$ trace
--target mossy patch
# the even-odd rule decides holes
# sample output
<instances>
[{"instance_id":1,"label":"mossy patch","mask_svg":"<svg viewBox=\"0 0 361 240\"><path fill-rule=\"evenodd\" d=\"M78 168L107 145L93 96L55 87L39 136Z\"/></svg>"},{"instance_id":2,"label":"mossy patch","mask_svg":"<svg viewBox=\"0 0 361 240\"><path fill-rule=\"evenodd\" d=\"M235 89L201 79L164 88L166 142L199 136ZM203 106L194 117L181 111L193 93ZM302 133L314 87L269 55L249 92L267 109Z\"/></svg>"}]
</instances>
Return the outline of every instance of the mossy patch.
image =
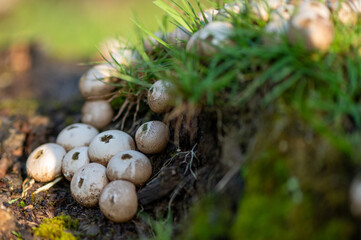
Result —
<instances>
[{"instance_id":1,"label":"mossy patch","mask_svg":"<svg viewBox=\"0 0 361 240\"><path fill-rule=\"evenodd\" d=\"M42 223L37 227L32 229L35 236L42 237L46 239L53 240L74 240L79 239L73 235L70 231L71 230L76 230L78 227L78 220L72 218L68 215L62 215L52 218L48 218L44 219Z\"/></svg>"}]
</instances>

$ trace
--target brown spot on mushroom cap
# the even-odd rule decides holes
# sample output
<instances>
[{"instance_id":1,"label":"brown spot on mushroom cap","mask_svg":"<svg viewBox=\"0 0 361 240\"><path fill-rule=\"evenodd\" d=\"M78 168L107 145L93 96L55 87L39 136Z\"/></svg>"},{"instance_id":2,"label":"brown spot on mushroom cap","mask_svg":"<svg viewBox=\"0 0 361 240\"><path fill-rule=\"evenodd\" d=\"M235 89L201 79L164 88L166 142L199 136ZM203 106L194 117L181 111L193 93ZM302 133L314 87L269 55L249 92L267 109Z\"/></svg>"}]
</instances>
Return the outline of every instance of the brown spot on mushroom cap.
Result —
<instances>
[{"instance_id":1,"label":"brown spot on mushroom cap","mask_svg":"<svg viewBox=\"0 0 361 240\"><path fill-rule=\"evenodd\" d=\"M75 152L72 156L72 160L78 160L79 158L79 156L80 152Z\"/></svg>"},{"instance_id":2,"label":"brown spot on mushroom cap","mask_svg":"<svg viewBox=\"0 0 361 240\"><path fill-rule=\"evenodd\" d=\"M138 203L135 185L129 182L121 180L117 180L110 183L105 187L100 197L99 204L100 209L105 216L112 221L117 222L124 222L128 221L133 218L137 211Z\"/></svg>"},{"instance_id":3,"label":"brown spot on mushroom cap","mask_svg":"<svg viewBox=\"0 0 361 240\"><path fill-rule=\"evenodd\" d=\"M47 182L53 180L61 174L62 161L65 154L65 149L61 146L57 144L53 143L48 143L40 146L33 151L29 156L26 162L26 169L28 176L33 178L37 181L42 182Z\"/></svg>"},{"instance_id":4,"label":"brown spot on mushroom cap","mask_svg":"<svg viewBox=\"0 0 361 240\"><path fill-rule=\"evenodd\" d=\"M133 157L129 154L122 154L121 159L123 160L127 160L132 158Z\"/></svg>"},{"instance_id":5,"label":"brown spot on mushroom cap","mask_svg":"<svg viewBox=\"0 0 361 240\"><path fill-rule=\"evenodd\" d=\"M169 140L169 135L170 135L168 127L163 122L157 121L151 121L146 123L148 126L146 131L143 131L143 125L137 129L136 136L135 136L138 149L142 152L147 154L151 154L158 153L164 150Z\"/></svg>"},{"instance_id":6,"label":"brown spot on mushroom cap","mask_svg":"<svg viewBox=\"0 0 361 240\"><path fill-rule=\"evenodd\" d=\"M109 159L119 152L127 150L135 149L135 145L134 141L130 135L122 131L118 130L108 130L97 135L90 144L89 147L88 154L91 161L99 163L105 166L107 166ZM110 140L109 136L111 136L111 142Z\"/></svg>"},{"instance_id":7,"label":"brown spot on mushroom cap","mask_svg":"<svg viewBox=\"0 0 361 240\"><path fill-rule=\"evenodd\" d=\"M86 165L77 171L72 178L70 186L72 195L75 200L82 205L87 207L91 207L97 205L98 203L101 192L106 185L108 184L108 180L106 176L106 168L99 164L95 163L91 163Z\"/></svg>"},{"instance_id":8,"label":"brown spot on mushroom cap","mask_svg":"<svg viewBox=\"0 0 361 240\"><path fill-rule=\"evenodd\" d=\"M34 159L39 159L43 154L43 150L38 150L40 151L37 151L34 157Z\"/></svg>"},{"instance_id":9,"label":"brown spot on mushroom cap","mask_svg":"<svg viewBox=\"0 0 361 240\"><path fill-rule=\"evenodd\" d=\"M101 141L105 143L109 143L109 141L114 137L111 135L105 135L101 137Z\"/></svg>"}]
</instances>

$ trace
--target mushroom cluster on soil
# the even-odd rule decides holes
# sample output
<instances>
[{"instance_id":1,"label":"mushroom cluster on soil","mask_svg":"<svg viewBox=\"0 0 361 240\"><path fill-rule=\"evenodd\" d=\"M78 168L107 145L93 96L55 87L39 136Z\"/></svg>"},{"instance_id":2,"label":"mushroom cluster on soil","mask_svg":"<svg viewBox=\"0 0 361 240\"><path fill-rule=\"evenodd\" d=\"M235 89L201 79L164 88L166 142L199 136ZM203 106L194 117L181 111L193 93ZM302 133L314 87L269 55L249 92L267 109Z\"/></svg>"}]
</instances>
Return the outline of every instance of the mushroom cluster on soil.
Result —
<instances>
[{"instance_id":1,"label":"mushroom cluster on soil","mask_svg":"<svg viewBox=\"0 0 361 240\"><path fill-rule=\"evenodd\" d=\"M82 123L72 124L60 132L55 143L47 143L35 149L30 155L27 161L26 167L28 175L37 181L44 182L50 181L63 174L67 180L71 181L71 192L74 199L80 204L86 207L92 207L98 205L106 217L113 221L120 222L127 221L133 217L137 210L137 187L145 184L152 174L152 166L150 160L145 154L156 154L164 151L169 141L170 133L168 126L161 121L149 121L142 124L137 130L134 137L119 129L114 129L98 132L111 124L114 113L109 102L122 85L122 81L118 76L118 66L130 67L137 63L140 55L134 50L115 40L108 40L104 47L103 55L108 62L94 66L83 75L79 82L79 90L85 101L82 111ZM232 14L243 14L247 11L255 19L265 22L265 36L273 35L272 41L265 37L265 42L275 44L282 33L293 44L302 44L306 49L326 51L333 41L334 29L330 11L337 13L338 18L344 23L354 23L361 11L357 1L349 1L340 2L328 1L328 7L324 3L312 1L302 1L297 6L281 1L250 1L248 5L241 1L226 4L222 10L210 9L198 15L200 22L204 24L198 31L192 33L183 27L179 27L169 34L155 33L156 37L172 45L184 48L188 51L206 57L210 57L218 53L220 48L233 45L234 26L227 19ZM148 89L147 100L150 109L157 114L161 114L169 112L175 104L170 94L173 84L166 80L152 79L153 85ZM356 209L360 203L359 196L360 189L359 185L353 185L350 196ZM146 53L151 53L158 44L154 37L149 37L143 42Z\"/></svg>"}]
</instances>

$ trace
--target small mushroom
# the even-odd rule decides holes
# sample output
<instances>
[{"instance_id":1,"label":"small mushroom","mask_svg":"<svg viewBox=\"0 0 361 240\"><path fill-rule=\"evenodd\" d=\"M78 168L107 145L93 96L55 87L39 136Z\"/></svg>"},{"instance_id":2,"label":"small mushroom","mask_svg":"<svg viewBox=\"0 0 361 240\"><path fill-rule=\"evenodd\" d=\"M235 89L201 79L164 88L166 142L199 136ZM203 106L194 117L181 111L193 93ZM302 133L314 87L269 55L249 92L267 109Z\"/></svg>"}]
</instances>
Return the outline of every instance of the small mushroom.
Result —
<instances>
[{"instance_id":1,"label":"small mushroom","mask_svg":"<svg viewBox=\"0 0 361 240\"><path fill-rule=\"evenodd\" d=\"M172 105L171 98L169 94L168 93L171 86L170 82L161 80L157 80L151 87L148 92L147 98L148 104L150 108L153 112L161 114L162 113L169 111Z\"/></svg>"},{"instance_id":2,"label":"small mushroom","mask_svg":"<svg viewBox=\"0 0 361 240\"><path fill-rule=\"evenodd\" d=\"M260 19L264 21L268 21L269 19L269 7L266 1L262 0L252 0L254 1L250 1L249 8L250 6L250 10L254 15L257 19Z\"/></svg>"},{"instance_id":3,"label":"small mushroom","mask_svg":"<svg viewBox=\"0 0 361 240\"><path fill-rule=\"evenodd\" d=\"M88 155L88 147L84 146L82 147L77 147L69 151L64 157L62 164L62 172L65 177L68 181L72 181L71 180L76 171L90 162Z\"/></svg>"},{"instance_id":4,"label":"small mushroom","mask_svg":"<svg viewBox=\"0 0 361 240\"><path fill-rule=\"evenodd\" d=\"M112 221L117 222L124 222L128 221L133 218L137 211L138 206L138 202L135 185L130 182L122 180L118 180L109 183L104 189L100 196L99 205L101 211L106 217Z\"/></svg>"},{"instance_id":5,"label":"small mushroom","mask_svg":"<svg viewBox=\"0 0 361 240\"><path fill-rule=\"evenodd\" d=\"M114 84L119 80L115 77L118 74L115 68L108 64L100 64L95 66L82 75L79 82L79 90L81 94L84 98L88 100L92 100L108 98L110 93L115 90L116 86Z\"/></svg>"},{"instance_id":6,"label":"small mushroom","mask_svg":"<svg viewBox=\"0 0 361 240\"><path fill-rule=\"evenodd\" d=\"M288 21L289 20L290 20L294 12L295 8L293 5L287 4L279 7L272 11L271 16L271 21L284 20Z\"/></svg>"},{"instance_id":7,"label":"small mushroom","mask_svg":"<svg viewBox=\"0 0 361 240\"><path fill-rule=\"evenodd\" d=\"M137 129L135 137L137 146L140 151L147 154L153 154L161 152L165 149L168 143L170 134L167 125L162 122L158 121L151 121L143 124Z\"/></svg>"},{"instance_id":8,"label":"small mushroom","mask_svg":"<svg viewBox=\"0 0 361 240\"><path fill-rule=\"evenodd\" d=\"M91 162L96 162L101 164L107 166L109 160L116 154L122 151L129 150L135 150L135 145L134 141L130 135L122 131L118 130L109 130L101 133L96 136L89 145L88 154Z\"/></svg>"},{"instance_id":9,"label":"small mushroom","mask_svg":"<svg viewBox=\"0 0 361 240\"><path fill-rule=\"evenodd\" d=\"M351 213L355 216L360 218L361 216L361 175L358 175L352 180L349 192L349 196L350 202Z\"/></svg>"},{"instance_id":10,"label":"small mushroom","mask_svg":"<svg viewBox=\"0 0 361 240\"><path fill-rule=\"evenodd\" d=\"M26 170L29 177L33 178L37 181L42 182L46 182L54 180L57 176L61 175L61 171L62 163L63 158L66 153L65 149L61 146L57 144L53 143L46 143L36 148L29 156L26 163Z\"/></svg>"},{"instance_id":11,"label":"small mushroom","mask_svg":"<svg viewBox=\"0 0 361 240\"><path fill-rule=\"evenodd\" d=\"M177 28L168 34L167 33L166 39L168 43L178 46L184 46L186 41L187 42L190 38L191 34L188 30L183 27L177 27Z\"/></svg>"},{"instance_id":12,"label":"small mushroom","mask_svg":"<svg viewBox=\"0 0 361 240\"><path fill-rule=\"evenodd\" d=\"M92 207L98 204L101 193L104 188L109 182L106 175L106 169L103 165L96 163L89 163L76 171L71 181L70 187L71 193L74 199L80 204L86 207Z\"/></svg>"},{"instance_id":13,"label":"small mushroom","mask_svg":"<svg viewBox=\"0 0 361 240\"><path fill-rule=\"evenodd\" d=\"M291 18L289 27L288 36L289 41L294 44L299 42L304 44L305 48L311 50L319 50L324 51L328 50L333 40L334 36L334 29L332 21L328 19L323 18L318 14L314 12L300 12Z\"/></svg>"},{"instance_id":14,"label":"small mushroom","mask_svg":"<svg viewBox=\"0 0 361 240\"><path fill-rule=\"evenodd\" d=\"M314 1L302 1L298 6L298 14L308 13L311 12L315 13L323 18L328 19L330 19L331 15L330 11L327 6L323 3Z\"/></svg>"},{"instance_id":15,"label":"small mushroom","mask_svg":"<svg viewBox=\"0 0 361 240\"><path fill-rule=\"evenodd\" d=\"M76 123L68 126L61 131L58 135L56 139L56 143L62 146L67 151L69 151L74 148L84 146L88 146L91 141L99 132L96 128L90 125L82 123Z\"/></svg>"},{"instance_id":16,"label":"small mushroom","mask_svg":"<svg viewBox=\"0 0 361 240\"><path fill-rule=\"evenodd\" d=\"M112 118L114 114L113 110L109 102L104 100L98 100L94 101L86 101L82 108L82 119L81 117L82 122L93 126L99 129L102 129L108 125L112 120Z\"/></svg>"},{"instance_id":17,"label":"small mushroom","mask_svg":"<svg viewBox=\"0 0 361 240\"><path fill-rule=\"evenodd\" d=\"M214 9L207 9L202 12L197 13L197 16L200 21L207 24L208 23L209 23L213 22L215 18L219 12L218 10Z\"/></svg>"},{"instance_id":18,"label":"small mushroom","mask_svg":"<svg viewBox=\"0 0 361 240\"><path fill-rule=\"evenodd\" d=\"M145 155L140 152L132 150L127 150L129 151L124 151L120 152L112 157L109 161L107 168L107 176L110 181L119 180L126 180L131 182L137 185L141 185L147 181L151 175L152 171L152 167L149 159Z\"/></svg>"},{"instance_id":19,"label":"small mushroom","mask_svg":"<svg viewBox=\"0 0 361 240\"><path fill-rule=\"evenodd\" d=\"M125 46L122 39L114 38L108 38L101 42L100 47L100 52L103 58L108 60L112 59L111 58L110 52L111 53Z\"/></svg>"},{"instance_id":20,"label":"small mushroom","mask_svg":"<svg viewBox=\"0 0 361 240\"><path fill-rule=\"evenodd\" d=\"M213 55L218 52L217 48L227 45L233 44L230 38L233 33L233 25L228 22L217 22L217 21L208 24L202 29L193 34L188 42L186 47L187 51L191 51L196 50L196 54L197 53L203 56L207 56L209 57Z\"/></svg>"},{"instance_id":21,"label":"small mushroom","mask_svg":"<svg viewBox=\"0 0 361 240\"><path fill-rule=\"evenodd\" d=\"M349 24L353 25L356 24L357 20L357 14L355 10L355 8L350 1L341 1L343 2L338 1L336 2L329 2L329 5L332 11L337 13L336 14L337 18L339 19L341 23L345 24Z\"/></svg>"},{"instance_id":22,"label":"small mushroom","mask_svg":"<svg viewBox=\"0 0 361 240\"><path fill-rule=\"evenodd\" d=\"M143 42L145 52L148 53L152 52L158 45L159 47L159 42L152 36L148 36L150 37L145 38ZM153 34L158 38L162 40L164 40L164 33L160 31L158 31Z\"/></svg>"},{"instance_id":23,"label":"small mushroom","mask_svg":"<svg viewBox=\"0 0 361 240\"><path fill-rule=\"evenodd\" d=\"M241 0L237 0L237 1L226 3L224 4L223 9L220 9L218 15L217 13L216 19L217 21L221 21L231 17L230 13L238 14L243 13L246 11L246 6L245 2Z\"/></svg>"}]
</instances>

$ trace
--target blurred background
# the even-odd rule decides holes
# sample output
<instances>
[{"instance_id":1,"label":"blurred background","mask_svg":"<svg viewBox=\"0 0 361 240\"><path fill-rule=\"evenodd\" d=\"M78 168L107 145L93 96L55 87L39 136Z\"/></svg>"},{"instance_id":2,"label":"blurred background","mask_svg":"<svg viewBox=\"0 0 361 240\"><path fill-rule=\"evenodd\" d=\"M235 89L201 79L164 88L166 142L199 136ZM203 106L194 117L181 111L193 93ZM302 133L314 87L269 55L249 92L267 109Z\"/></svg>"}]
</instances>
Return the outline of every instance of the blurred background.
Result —
<instances>
[{"instance_id":1,"label":"blurred background","mask_svg":"<svg viewBox=\"0 0 361 240\"><path fill-rule=\"evenodd\" d=\"M74 96L78 95L77 83L81 75L89 68L86 64L99 58L98 49L101 42L107 38L120 36L131 40L136 38L136 27L131 19L136 19L148 29L153 31L157 30L164 12L156 6L151 0L8 0L0 0L0 111L18 111L22 113L30 111L30 114L42 104L51 109L55 104L74 103Z\"/></svg>"},{"instance_id":2,"label":"blurred background","mask_svg":"<svg viewBox=\"0 0 361 240\"><path fill-rule=\"evenodd\" d=\"M99 42L105 38L119 35L132 38L134 37L134 24L131 19L138 18L148 29L156 29L163 13L158 7L153 4L151 0L44 0L0 0L0 49L3 49L12 44L19 43L36 43L40 45L42 49L55 58L68 60L75 59L85 59L90 57L95 52Z\"/></svg>"}]
</instances>

